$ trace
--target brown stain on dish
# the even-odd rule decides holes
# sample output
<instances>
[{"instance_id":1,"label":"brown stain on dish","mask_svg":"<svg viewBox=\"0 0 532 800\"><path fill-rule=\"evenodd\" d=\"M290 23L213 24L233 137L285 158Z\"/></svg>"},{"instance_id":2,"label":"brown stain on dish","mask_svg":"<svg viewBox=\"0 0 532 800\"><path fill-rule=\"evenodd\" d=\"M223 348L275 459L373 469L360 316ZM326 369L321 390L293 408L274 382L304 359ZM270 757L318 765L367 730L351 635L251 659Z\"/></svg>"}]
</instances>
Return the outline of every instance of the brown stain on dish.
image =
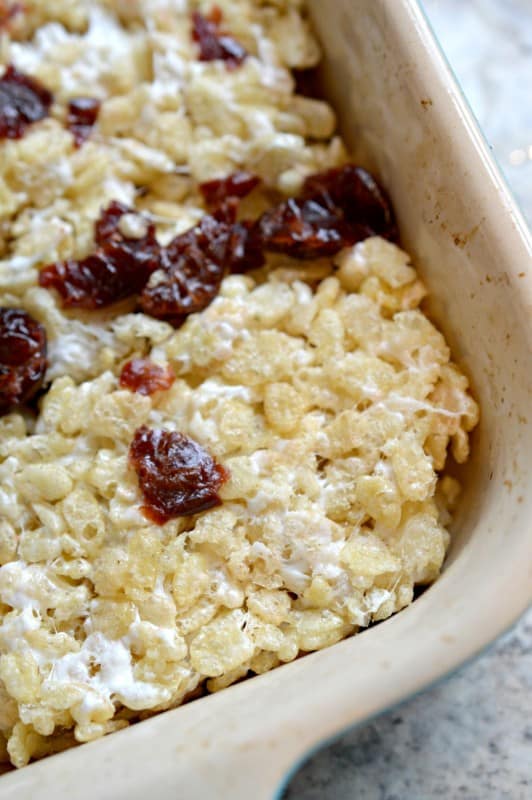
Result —
<instances>
[{"instance_id":1,"label":"brown stain on dish","mask_svg":"<svg viewBox=\"0 0 532 800\"><path fill-rule=\"evenodd\" d=\"M503 270L499 276L497 281L499 285L504 285L509 287L511 283L510 278L507 272Z\"/></svg>"},{"instance_id":2,"label":"brown stain on dish","mask_svg":"<svg viewBox=\"0 0 532 800\"><path fill-rule=\"evenodd\" d=\"M445 644L450 644L450 645L454 644L456 640L455 637L449 634L443 634L441 637L441 641Z\"/></svg>"},{"instance_id":3,"label":"brown stain on dish","mask_svg":"<svg viewBox=\"0 0 532 800\"><path fill-rule=\"evenodd\" d=\"M454 244L461 249L463 249L468 245L471 240L477 233L483 220L482 220L467 232L462 233L458 233L452 234L453 238Z\"/></svg>"},{"instance_id":4,"label":"brown stain on dish","mask_svg":"<svg viewBox=\"0 0 532 800\"><path fill-rule=\"evenodd\" d=\"M420 99L420 103L424 110L428 110L429 108L433 106L433 102L431 98Z\"/></svg>"}]
</instances>

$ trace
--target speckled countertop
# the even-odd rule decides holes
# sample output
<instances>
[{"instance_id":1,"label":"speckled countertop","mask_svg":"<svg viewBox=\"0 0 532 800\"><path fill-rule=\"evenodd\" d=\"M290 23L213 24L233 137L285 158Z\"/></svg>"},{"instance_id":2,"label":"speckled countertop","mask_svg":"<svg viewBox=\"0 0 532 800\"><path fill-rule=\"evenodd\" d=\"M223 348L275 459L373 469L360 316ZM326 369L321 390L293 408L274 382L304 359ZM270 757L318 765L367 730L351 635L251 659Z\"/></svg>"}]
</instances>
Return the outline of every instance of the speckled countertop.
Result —
<instances>
[{"instance_id":1,"label":"speckled countertop","mask_svg":"<svg viewBox=\"0 0 532 800\"><path fill-rule=\"evenodd\" d=\"M518 625L485 654L440 685L401 705L403 706L342 736L337 742L319 751L296 773L282 800L428 800L438 797L463 800L530 800L532 796L532 609ZM532 225L532 0L424 0L426 12L501 167L528 220Z\"/></svg>"}]
</instances>

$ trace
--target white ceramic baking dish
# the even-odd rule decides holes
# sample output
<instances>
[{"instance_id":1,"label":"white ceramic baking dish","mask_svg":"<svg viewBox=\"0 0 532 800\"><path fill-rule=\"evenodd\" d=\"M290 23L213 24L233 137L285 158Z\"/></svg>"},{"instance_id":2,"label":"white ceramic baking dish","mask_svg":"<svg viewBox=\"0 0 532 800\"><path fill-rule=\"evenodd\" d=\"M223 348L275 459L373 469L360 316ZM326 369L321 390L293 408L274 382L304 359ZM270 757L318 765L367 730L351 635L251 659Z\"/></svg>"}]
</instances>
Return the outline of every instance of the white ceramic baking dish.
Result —
<instances>
[{"instance_id":1,"label":"white ceramic baking dish","mask_svg":"<svg viewBox=\"0 0 532 800\"><path fill-rule=\"evenodd\" d=\"M451 551L442 578L406 611L354 638L96 742L48 759L0 778L2 800L35 798L117 800L233 798L272 799L292 765L318 742L405 699L478 653L516 619L532 600L532 429L528 422L532 391L532 244L528 232L507 191L415 0L312 0L312 13L325 50L324 78L327 93L338 110L345 138L387 185L397 209L404 244L415 257L433 295L432 314L444 330L457 358L470 374L483 411Z\"/></svg>"}]
</instances>

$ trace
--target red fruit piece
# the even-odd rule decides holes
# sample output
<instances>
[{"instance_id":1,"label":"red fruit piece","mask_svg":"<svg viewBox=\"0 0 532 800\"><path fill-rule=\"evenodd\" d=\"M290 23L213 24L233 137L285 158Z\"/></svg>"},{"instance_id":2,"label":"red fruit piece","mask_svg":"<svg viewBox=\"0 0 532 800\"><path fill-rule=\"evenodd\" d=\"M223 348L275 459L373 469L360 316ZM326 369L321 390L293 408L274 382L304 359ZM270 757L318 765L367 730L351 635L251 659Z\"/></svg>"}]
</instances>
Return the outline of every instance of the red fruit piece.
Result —
<instances>
[{"instance_id":1,"label":"red fruit piece","mask_svg":"<svg viewBox=\"0 0 532 800\"><path fill-rule=\"evenodd\" d=\"M180 433L141 426L136 432L129 451L129 459L138 476L139 484L145 500L142 510L146 517L157 524L163 524L170 519L181 516L195 514L221 504L218 491L229 476L228 471L216 462L208 452L196 442Z\"/></svg>"},{"instance_id":2,"label":"red fruit piece","mask_svg":"<svg viewBox=\"0 0 532 800\"><path fill-rule=\"evenodd\" d=\"M230 198L212 215L205 215L197 226L176 237L161 253L160 266L165 270L155 283L146 286L140 297L139 305L146 314L164 320L177 327L182 323L187 315L201 311L209 305L219 292L221 282L227 271L240 272L260 266L263 262L262 248L253 222L234 222L236 214L235 198Z\"/></svg>"},{"instance_id":3,"label":"red fruit piece","mask_svg":"<svg viewBox=\"0 0 532 800\"><path fill-rule=\"evenodd\" d=\"M199 188L207 204L210 208L217 208L228 198L242 198L249 194L261 181L259 177L251 173L243 171L236 171L227 177L222 179L216 179L201 183Z\"/></svg>"},{"instance_id":4,"label":"red fruit piece","mask_svg":"<svg viewBox=\"0 0 532 800\"><path fill-rule=\"evenodd\" d=\"M66 125L74 137L74 144L78 148L87 140L96 121L101 105L100 101L94 98L88 97L79 97L71 100L68 105Z\"/></svg>"},{"instance_id":5,"label":"red fruit piece","mask_svg":"<svg viewBox=\"0 0 532 800\"><path fill-rule=\"evenodd\" d=\"M40 286L50 289L55 289L61 297L63 307L80 308L91 310L104 307L126 297L135 292L135 287L128 270L120 269L114 261L109 259L102 251L78 261L70 260L49 265L40 272L39 279Z\"/></svg>"},{"instance_id":6,"label":"red fruit piece","mask_svg":"<svg viewBox=\"0 0 532 800\"><path fill-rule=\"evenodd\" d=\"M1 307L0 312L0 414L5 414L14 406L19 405L29 400L42 385L47 365L46 353L48 349L45 328L22 309Z\"/></svg>"},{"instance_id":7,"label":"red fruit piece","mask_svg":"<svg viewBox=\"0 0 532 800\"><path fill-rule=\"evenodd\" d=\"M102 211L95 225L95 240L97 245L111 258L119 262L131 262L131 269L137 268L148 275L159 267L160 248L155 235L156 228L154 223L145 219L132 209L118 201L112 201L106 209ZM139 230L134 236L123 233L125 215L131 215ZM134 289L131 293L139 290Z\"/></svg>"},{"instance_id":8,"label":"red fruit piece","mask_svg":"<svg viewBox=\"0 0 532 800\"><path fill-rule=\"evenodd\" d=\"M199 59L203 61L224 60L228 69L233 69L239 66L247 56L247 52L243 46L227 33L223 33L220 28L222 17L222 11L215 5L207 17L196 10L192 15L192 38L199 46Z\"/></svg>"},{"instance_id":9,"label":"red fruit piece","mask_svg":"<svg viewBox=\"0 0 532 800\"><path fill-rule=\"evenodd\" d=\"M241 273L261 267L265 262L262 242L259 230L257 226L254 222L247 220L235 223L231 227L228 242L226 263L228 270L234 273Z\"/></svg>"},{"instance_id":10,"label":"red fruit piece","mask_svg":"<svg viewBox=\"0 0 532 800\"><path fill-rule=\"evenodd\" d=\"M219 250L226 272L240 273L258 268L264 264L264 257L261 238L256 223L251 220L236 221L239 201L237 197L233 195L224 200L213 213L212 217L219 223L226 223L226 227L219 225Z\"/></svg>"},{"instance_id":11,"label":"red fruit piece","mask_svg":"<svg viewBox=\"0 0 532 800\"><path fill-rule=\"evenodd\" d=\"M148 359L137 358L131 360L124 365L121 371L119 382L120 386L143 395L151 395L158 391L169 389L175 380L175 376L171 368L162 366L153 362Z\"/></svg>"},{"instance_id":12,"label":"red fruit piece","mask_svg":"<svg viewBox=\"0 0 532 800\"><path fill-rule=\"evenodd\" d=\"M182 323L186 315L200 311L210 304L218 292L224 275L228 235L230 227L227 223L218 221L214 216L205 215L199 225L176 237L162 253L161 264L166 272L155 284L146 286L140 297L140 307L146 313L156 318L165 320L176 326Z\"/></svg>"},{"instance_id":13,"label":"red fruit piece","mask_svg":"<svg viewBox=\"0 0 532 800\"><path fill-rule=\"evenodd\" d=\"M0 0L0 28L8 28L11 20L24 11L23 4L18 2L11 3Z\"/></svg>"},{"instance_id":14,"label":"red fruit piece","mask_svg":"<svg viewBox=\"0 0 532 800\"><path fill-rule=\"evenodd\" d=\"M13 139L22 138L29 125L48 116L50 106L53 100L53 95L39 82L35 79L23 74L10 64L0 80L0 139L8 138Z\"/></svg>"},{"instance_id":15,"label":"red fruit piece","mask_svg":"<svg viewBox=\"0 0 532 800\"><path fill-rule=\"evenodd\" d=\"M188 314L202 311L217 295L222 279L227 272L242 272L259 267L264 263L264 251L282 252L296 259L311 259L333 255L342 248L375 234L395 240L397 231L391 205L385 193L373 178L361 168L348 165L311 176L306 180L300 197L290 199L267 211L255 222L249 220L237 221L238 200L257 185L257 178L246 173L236 173L220 181L207 182L200 187L208 202L217 206L212 214L206 214L198 225L176 238L165 248L160 247L155 236L155 225L144 221L130 209L115 201L103 212L95 227L96 251L86 259L49 265L40 273L39 284L59 291L64 305L93 309L108 305L140 291L139 306L145 313L179 326ZM125 214L132 214L132 221L122 220ZM148 284L150 276L156 271L155 279Z\"/></svg>"},{"instance_id":16,"label":"red fruit piece","mask_svg":"<svg viewBox=\"0 0 532 800\"><path fill-rule=\"evenodd\" d=\"M264 213L258 223L262 243L266 250L288 254L297 259L310 259L333 255L345 246L349 239L349 229L338 210L334 207L330 208L316 200L291 199ZM370 234L364 229L360 238Z\"/></svg>"},{"instance_id":17,"label":"red fruit piece","mask_svg":"<svg viewBox=\"0 0 532 800\"><path fill-rule=\"evenodd\" d=\"M373 235L395 238L396 228L390 203L380 186L364 169L350 165L316 174L306 179L301 198L292 198L264 213L257 223L264 249L284 253L299 259L310 259L333 255L341 249Z\"/></svg>"},{"instance_id":18,"label":"red fruit piece","mask_svg":"<svg viewBox=\"0 0 532 800\"><path fill-rule=\"evenodd\" d=\"M70 260L49 265L40 272L39 283L43 287L56 290L61 296L64 307L77 307L91 310L107 306L141 291L153 271L159 267L160 248L157 242L153 223L143 223L145 228L140 237L125 236L120 229L120 221L125 214L134 213L130 208L114 200L102 213L95 226L95 236L98 246L95 253L81 260Z\"/></svg>"},{"instance_id":19,"label":"red fruit piece","mask_svg":"<svg viewBox=\"0 0 532 800\"><path fill-rule=\"evenodd\" d=\"M302 197L318 200L325 205L340 209L345 219L351 224L360 224L369 227L376 234L392 239L396 238L397 234L395 219L389 198L377 181L363 168L349 164L342 167L332 169L309 176L305 181L303 186Z\"/></svg>"}]
</instances>

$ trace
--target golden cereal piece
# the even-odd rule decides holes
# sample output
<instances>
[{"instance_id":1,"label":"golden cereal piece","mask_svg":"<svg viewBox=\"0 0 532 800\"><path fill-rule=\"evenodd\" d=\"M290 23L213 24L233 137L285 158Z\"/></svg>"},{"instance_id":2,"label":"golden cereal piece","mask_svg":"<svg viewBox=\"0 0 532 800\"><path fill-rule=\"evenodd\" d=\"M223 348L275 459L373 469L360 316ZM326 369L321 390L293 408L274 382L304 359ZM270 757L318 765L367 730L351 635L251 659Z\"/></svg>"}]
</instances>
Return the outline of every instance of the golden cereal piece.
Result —
<instances>
[{"instance_id":1,"label":"golden cereal piece","mask_svg":"<svg viewBox=\"0 0 532 800\"><path fill-rule=\"evenodd\" d=\"M235 611L227 614L222 614L214 621L204 626L191 642L190 647L190 657L192 665L199 672L209 677L217 677L226 672L236 669L250 659L254 652L254 644L242 628L245 619L240 611Z\"/></svg>"}]
</instances>

